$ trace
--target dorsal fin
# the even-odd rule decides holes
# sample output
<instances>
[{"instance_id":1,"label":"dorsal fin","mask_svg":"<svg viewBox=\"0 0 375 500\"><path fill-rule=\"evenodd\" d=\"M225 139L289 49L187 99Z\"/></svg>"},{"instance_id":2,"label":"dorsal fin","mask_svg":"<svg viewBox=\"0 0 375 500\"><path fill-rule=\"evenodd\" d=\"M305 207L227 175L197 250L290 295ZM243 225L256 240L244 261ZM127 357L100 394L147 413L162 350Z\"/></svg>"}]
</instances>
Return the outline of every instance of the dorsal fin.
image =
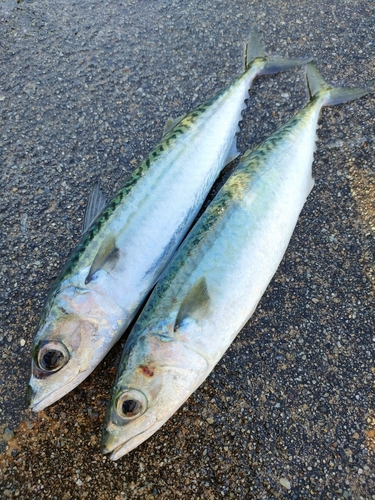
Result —
<instances>
[{"instance_id":1,"label":"dorsal fin","mask_svg":"<svg viewBox=\"0 0 375 500\"><path fill-rule=\"evenodd\" d=\"M176 321L174 327L174 331L178 330L185 319L190 318L197 320L201 318L208 310L211 300L208 292L206 279L203 277L194 284L185 297L182 302L176 318Z\"/></svg>"},{"instance_id":2,"label":"dorsal fin","mask_svg":"<svg viewBox=\"0 0 375 500\"><path fill-rule=\"evenodd\" d=\"M82 227L82 234L86 231L96 217L106 205L106 196L101 190L97 182L93 187L89 196L89 197L84 217Z\"/></svg>"},{"instance_id":3,"label":"dorsal fin","mask_svg":"<svg viewBox=\"0 0 375 500\"><path fill-rule=\"evenodd\" d=\"M182 115L177 118L173 118L169 117L166 122L164 128L162 136L163 137L170 132L175 125L180 122L184 115Z\"/></svg>"},{"instance_id":4,"label":"dorsal fin","mask_svg":"<svg viewBox=\"0 0 375 500\"><path fill-rule=\"evenodd\" d=\"M108 236L102 243L97 253L91 266L88 274L85 280L85 284L87 284L91 281L94 274L101 269L107 271L108 273L114 269L119 258L119 250L116 244L116 239L112 236Z\"/></svg>"}]
</instances>

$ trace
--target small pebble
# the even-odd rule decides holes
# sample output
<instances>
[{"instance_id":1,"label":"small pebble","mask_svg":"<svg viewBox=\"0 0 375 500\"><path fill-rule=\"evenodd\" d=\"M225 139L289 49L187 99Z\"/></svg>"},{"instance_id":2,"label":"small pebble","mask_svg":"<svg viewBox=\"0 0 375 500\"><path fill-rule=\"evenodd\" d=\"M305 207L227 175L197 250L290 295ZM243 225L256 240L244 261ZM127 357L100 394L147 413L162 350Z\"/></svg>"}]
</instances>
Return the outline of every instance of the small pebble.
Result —
<instances>
[{"instance_id":1,"label":"small pebble","mask_svg":"<svg viewBox=\"0 0 375 500\"><path fill-rule=\"evenodd\" d=\"M285 488L289 490L291 489L291 485L289 480L285 478L281 478L280 481L279 481L281 485L285 487Z\"/></svg>"}]
</instances>

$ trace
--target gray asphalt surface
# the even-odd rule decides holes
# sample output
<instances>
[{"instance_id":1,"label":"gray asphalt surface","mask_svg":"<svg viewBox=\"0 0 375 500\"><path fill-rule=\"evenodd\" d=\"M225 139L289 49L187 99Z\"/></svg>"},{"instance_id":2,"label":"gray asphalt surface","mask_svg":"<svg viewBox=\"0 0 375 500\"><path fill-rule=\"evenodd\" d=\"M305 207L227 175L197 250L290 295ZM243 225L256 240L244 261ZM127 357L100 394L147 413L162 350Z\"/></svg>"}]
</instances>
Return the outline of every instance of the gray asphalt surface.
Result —
<instances>
[{"instance_id":1,"label":"gray asphalt surface","mask_svg":"<svg viewBox=\"0 0 375 500\"><path fill-rule=\"evenodd\" d=\"M363 0L311 1L302 0L162 1L7 1L0 2L0 106L1 112L0 283L0 493L3 498L60 499L216 499L221 498L254 499L374 499L375 405L374 391L375 199L374 96L322 111L314 170L316 183L304 209L283 262L254 315L207 380L163 428L133 452L114 463L100 453L99 444L104 414L122 345L118 344L86 382L47 410L35 416L24 409L24 395L29 374L30 350L38 317L50 285L79 237L86 201L95 181L111 196L161 136L166 118L186 113L228 83L241 71L242 46L252 25L258 27L270 53L285 56L312 56L328 81L335 85L360 86L375 82L375 3ZM241 152L263 140L308 100L303 70L259 79L254 83L238 142Z\"/></svg>"}]
</instances>

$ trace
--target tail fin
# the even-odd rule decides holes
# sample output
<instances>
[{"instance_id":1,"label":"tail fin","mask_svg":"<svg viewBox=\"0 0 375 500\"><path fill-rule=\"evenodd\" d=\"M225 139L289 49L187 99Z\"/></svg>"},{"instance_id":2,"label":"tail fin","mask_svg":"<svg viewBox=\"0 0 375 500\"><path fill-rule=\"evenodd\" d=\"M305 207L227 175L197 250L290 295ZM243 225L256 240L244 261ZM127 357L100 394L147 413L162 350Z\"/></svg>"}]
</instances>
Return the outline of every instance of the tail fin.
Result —
<instances>
[{"instance_id":1,"label":"tail fin","mask_svg":"<svg viewBox=\"0 0 375 500\"><path fill-rule=\"evenodd\" d=\"M324 104L326 106L339 104L363 97L363 96L375 91L371 88L347 88L339 87L335 88L328 86L324 79L313 62L308 62L306 69L307 82L311 98L315 97L321 92L325 95Z\"/></svg>"},{"instance_id":2,"label":"tail fin","mask_svg":"<svg viewBox=\"0 0 375 500\"><path fill-rule=\"evenodd\" d=\"M267 56L264 46L260 38L258 31L255 28L251 31L249 39L245 45L244 61L245 71L249 68L254 60L258 58L263 58L267 60L264 66L260 71L259 74L263 75L276 73L284 71L304 65L313 59L311 58L301 58L297 59L279 58L275 58Z\"/></svg>"}]
</instances>

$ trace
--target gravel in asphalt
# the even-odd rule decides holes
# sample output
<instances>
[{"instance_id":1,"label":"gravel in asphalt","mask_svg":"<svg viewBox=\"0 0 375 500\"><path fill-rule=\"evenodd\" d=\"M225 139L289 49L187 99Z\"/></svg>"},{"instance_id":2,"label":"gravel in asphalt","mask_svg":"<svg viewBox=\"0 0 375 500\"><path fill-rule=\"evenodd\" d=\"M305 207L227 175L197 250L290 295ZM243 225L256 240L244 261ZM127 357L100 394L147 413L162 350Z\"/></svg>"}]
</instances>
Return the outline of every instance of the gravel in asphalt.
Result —
<instances>
[{"instance_id":1,"label":"gravel in asphalt","mask_svg":"<svg viewBox=\"0 0 375 500\"><path fill-rule=\"evenodd\" d=\"M181 116L227 84L241 71L241 48L252 25L258 27L270 54L313 57L326 79L334 85L361 86L375 82L375 4L369 0L306 1L252 0L188 0L60 1L7 0L0 3L0 106L1 114L0 281L0 490L2 498L53 499L210 499L226 498L245 499L374 499L375 406L374 389L375 201L374 96L322 111L314 167L315 186L302 213L285 257L256 311L208 379L155 435L115 464L99 452L101 428L122 345L118 344L86 381L54 405L36 416L25 410L24 397L30 369L30 351L37 321L49 287L79 237L86 201L93 184L98 181L108 196L114 193L160 137L167 118ZM238 141L240 152L260 142L295 113L308 100L303 69L259 79L254 84Z\"/></svg>"}]
</instances>

